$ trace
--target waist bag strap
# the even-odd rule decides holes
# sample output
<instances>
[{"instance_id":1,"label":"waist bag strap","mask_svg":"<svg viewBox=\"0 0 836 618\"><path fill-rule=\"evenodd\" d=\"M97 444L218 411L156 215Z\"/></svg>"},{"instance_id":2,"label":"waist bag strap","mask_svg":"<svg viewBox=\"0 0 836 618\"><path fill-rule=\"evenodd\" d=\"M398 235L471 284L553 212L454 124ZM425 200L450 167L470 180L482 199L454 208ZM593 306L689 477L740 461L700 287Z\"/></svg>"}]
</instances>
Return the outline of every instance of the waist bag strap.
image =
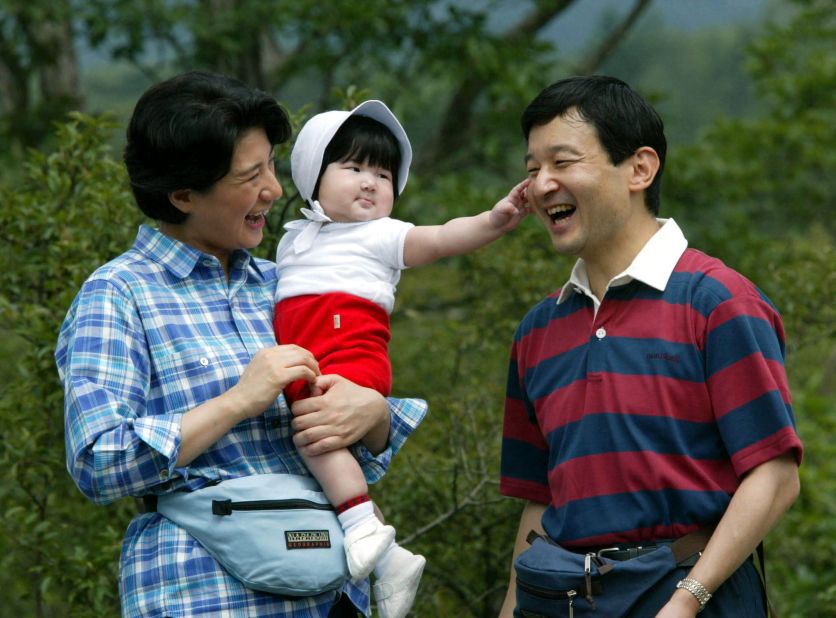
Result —
<instances>
[{"instance_id":1,"label":"waist bag strap","mask_svg":"<svg viewBox=\"0 0 836 618\"><path fill-rule=\"evenodd\" d=\"M681 563L696 554L703 551L715 529L715 525L705 525L695 531L677 539L671 543L670 548L677 563Z\"/></svg>"}]
</instances>

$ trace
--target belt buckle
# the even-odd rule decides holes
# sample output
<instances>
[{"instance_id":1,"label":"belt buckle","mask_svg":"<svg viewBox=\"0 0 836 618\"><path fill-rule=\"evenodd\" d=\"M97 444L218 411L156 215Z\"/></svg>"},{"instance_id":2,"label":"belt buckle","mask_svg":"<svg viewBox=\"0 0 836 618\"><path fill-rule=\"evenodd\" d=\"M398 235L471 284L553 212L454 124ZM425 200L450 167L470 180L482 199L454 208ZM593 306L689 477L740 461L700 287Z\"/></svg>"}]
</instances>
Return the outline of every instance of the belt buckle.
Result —
<instances>
[{"instance_id":1,"label":"belt buckle","mask_svg":"<svg viewBox=\"0 0 836 618\"><path fill-rule=\"evenodd\" d=\"M604 557L603 554L623 551L624 550L620 547L617 546L613 547L605 548L598 550L600 551L596 552L597 557Z\"/></svg>"},{"instance_id":2,"label":"belt buckle","mask_svg":"<svg viewBox=\"0 0 836 618\"><path fill-rule=\"evenodd\" d=\"M610 553L627 552L628 557L632 558L641 555L643 550L653 550L658 546L653 543L646 546L640 545L633 547L622 547L618 546L601 549L597 553L597 557L603 557L603 554Z\"/></svg>"}]
</instances>

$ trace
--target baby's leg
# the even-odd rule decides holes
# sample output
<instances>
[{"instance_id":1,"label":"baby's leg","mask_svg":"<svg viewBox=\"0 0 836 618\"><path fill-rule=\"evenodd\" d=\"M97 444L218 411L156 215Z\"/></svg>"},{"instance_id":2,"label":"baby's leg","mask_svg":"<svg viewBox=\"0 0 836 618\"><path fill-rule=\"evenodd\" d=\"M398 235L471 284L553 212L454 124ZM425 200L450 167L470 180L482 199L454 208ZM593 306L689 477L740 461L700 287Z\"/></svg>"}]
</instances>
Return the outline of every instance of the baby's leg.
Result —
<instances>
[{"instance_id":1,"label":"baby's leg","mask_svg":"<svg viewBox=\"0 0 836 618\"><path fill-rule=\"evenodd\" d=\"M368 486L360 466L348 449L344 448L317 455L311 456L302 454L306 464L312 474L318 481L330 503L337 508L352 499L361 496L368 497Z\"/></svg>"},{"instance_id":2,"label":"baby's leg","mask_svg":"<svg viewBox=\"0 0 836 618\"><path fill-rule=\"evenodd\" d=\"M347 449L341 449L315 456L303 455L306 464L323 489L326 496L335 508L345 535L344 545L350 573L354 580L365 578L372 570L380 557L394 541L395 531L391 526L386 526L375 516L373 504L368 494L368 487L360 465Z\"/></svg>"}]
</instances>

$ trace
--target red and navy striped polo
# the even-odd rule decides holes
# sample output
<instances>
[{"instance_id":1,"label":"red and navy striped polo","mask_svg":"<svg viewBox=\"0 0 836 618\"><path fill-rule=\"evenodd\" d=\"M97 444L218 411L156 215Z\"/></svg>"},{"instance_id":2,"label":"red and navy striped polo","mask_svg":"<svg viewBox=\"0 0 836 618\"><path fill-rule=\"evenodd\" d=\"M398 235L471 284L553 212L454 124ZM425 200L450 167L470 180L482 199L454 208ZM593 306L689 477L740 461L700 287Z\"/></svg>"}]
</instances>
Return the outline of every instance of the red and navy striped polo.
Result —
<instances>
[{"instance_id":1,"label":"red and navy striped polo","mask_svg":"<svg viewBox=\"0 0 836 618\"><path fill-rule=\"evenodd\" d=\"M596 316L591 298L573 291L558 304L559 291L539 303L524 317L515 334L508 375L501 464L501 493L548 504L542 523L549 536L569 546L595 546L679 537L707 522L716 522L723 514L744 473L790 450L800 463L803 448L796 432L784 365L784 330L776 308L751 282L716 259L689 248L680 257L663 291L637 280L608 289Z\"/></svg>"}]
</instances>

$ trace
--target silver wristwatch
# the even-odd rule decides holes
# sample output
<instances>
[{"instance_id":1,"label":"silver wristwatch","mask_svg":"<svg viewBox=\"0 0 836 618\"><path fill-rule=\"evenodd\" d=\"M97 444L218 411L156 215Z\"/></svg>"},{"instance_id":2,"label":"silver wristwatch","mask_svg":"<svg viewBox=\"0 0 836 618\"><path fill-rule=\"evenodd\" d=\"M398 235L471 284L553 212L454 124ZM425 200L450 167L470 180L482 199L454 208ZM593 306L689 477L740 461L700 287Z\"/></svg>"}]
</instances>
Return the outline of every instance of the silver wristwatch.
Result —
<instances>
[{"instance_id":1,"label":"silver wristwatch","mask_svg":"<svg viewBox=\"0 0 836 618\"><path fill-rule=\"evenodd\" d=\"M702 583L694 579L686 578L677 583L676 587L677 589L681 588L686 590L692 594L697 600L700 606L698 612L702 611L712 596Z\"/></svg>"}]
</instances>

